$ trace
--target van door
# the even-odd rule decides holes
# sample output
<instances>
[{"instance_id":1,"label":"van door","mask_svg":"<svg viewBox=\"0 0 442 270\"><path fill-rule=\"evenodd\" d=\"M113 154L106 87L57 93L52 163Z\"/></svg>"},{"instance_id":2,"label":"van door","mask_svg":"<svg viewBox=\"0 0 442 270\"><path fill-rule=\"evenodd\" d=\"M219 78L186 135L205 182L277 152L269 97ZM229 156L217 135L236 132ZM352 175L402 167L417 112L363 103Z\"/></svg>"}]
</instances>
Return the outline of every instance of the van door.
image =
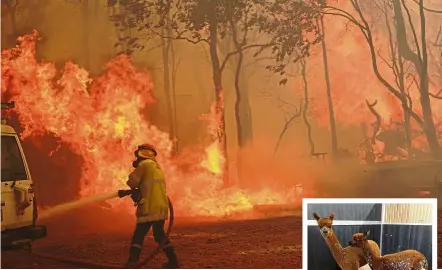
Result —
<instances>
[{"instance_id":1,"label":"van door","mask_svg":"<svg viewBox=\"0 0 442 270\"><path fill-rule=\"evenodd\" d=\"M2 230L13 229L31 225L33 224L33 211L34 211L32 203L33 199L33 195L32 182L18 137L16 134L1 134L1 193L2 215L1 225Z\"/></svg>"}]
</instances>

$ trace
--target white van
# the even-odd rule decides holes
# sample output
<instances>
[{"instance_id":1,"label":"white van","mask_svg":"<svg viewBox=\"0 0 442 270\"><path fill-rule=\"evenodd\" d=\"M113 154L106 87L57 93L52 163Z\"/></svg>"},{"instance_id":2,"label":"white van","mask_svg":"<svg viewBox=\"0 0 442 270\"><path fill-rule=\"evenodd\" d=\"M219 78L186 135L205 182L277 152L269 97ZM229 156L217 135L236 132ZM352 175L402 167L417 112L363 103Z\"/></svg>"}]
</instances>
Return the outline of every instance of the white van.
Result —
<instances>
[{"instance_id":1,"label":"white van","mask_svg":"<svg viewBox=\"0 0 442 270\"><path fill-rule=\"evenodd\" d=\"M22 147L17 133L11 126L7 125L6 120L2 114L1 126L1 245L2 249L18 247L22 248L26 247L30 249L33 240L45 237L47 233L45 226L36 226L37 214L37 205L34 196L33 184ZM3 103L2 101L1 106L2 111L8 109L12 109L15 103Z\"/></svg>"}]
</instances>

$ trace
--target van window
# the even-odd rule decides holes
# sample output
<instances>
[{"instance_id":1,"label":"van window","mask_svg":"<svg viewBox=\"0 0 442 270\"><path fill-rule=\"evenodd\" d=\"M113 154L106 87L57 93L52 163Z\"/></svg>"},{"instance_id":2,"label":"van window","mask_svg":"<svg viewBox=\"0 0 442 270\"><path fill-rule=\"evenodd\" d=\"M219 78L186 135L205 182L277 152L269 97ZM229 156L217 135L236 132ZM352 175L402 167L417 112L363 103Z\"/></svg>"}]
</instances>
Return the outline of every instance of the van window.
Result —
<instances>
[{"instance_id":1,"label":"van window","mask_svg":"<svg viewBox=\"0 0 442 270\"><path fill-rule=\"evenodd\" d=\"M28 179L25 168L18 145L16 137L12 136L1 136L1 182L13 181L18 180L26 180Z\"/></svg>"}]
</instances>

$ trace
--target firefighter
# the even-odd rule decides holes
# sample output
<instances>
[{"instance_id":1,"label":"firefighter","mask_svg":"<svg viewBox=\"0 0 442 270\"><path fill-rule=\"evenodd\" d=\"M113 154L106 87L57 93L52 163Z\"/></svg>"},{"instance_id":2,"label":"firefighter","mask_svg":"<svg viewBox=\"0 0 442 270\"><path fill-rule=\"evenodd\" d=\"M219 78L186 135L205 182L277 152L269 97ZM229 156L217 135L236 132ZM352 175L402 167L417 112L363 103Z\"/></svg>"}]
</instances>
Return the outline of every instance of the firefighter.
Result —
<instances>
[{"instance_id":1,"label":"firefighter","mask_svg":"<svg viewBox=\"0 0 442 270\"><path fill-rule=\"evenodd\" d=\"M135 199L133 198L137 206L136 213L137 221L134 233L131 242L129 259L126 265L129 268L134 267L138 261L142 249L143 241L151 227L153 230L154 240L159 244L165 239L164 224L168 217L169 206L167 197L164 173L156 161L157 152L154 146L149 144L143 144L138 147L134 154L137 159L133 163L134 171L129 175L129 179L126 184L131 188L139 191L139 198ZM163 264L163 268L179 268L178 260L174 248L168 239L166 244L163 248L163 251L167 257L168 261Z\"/></svg>"}]
</instances>

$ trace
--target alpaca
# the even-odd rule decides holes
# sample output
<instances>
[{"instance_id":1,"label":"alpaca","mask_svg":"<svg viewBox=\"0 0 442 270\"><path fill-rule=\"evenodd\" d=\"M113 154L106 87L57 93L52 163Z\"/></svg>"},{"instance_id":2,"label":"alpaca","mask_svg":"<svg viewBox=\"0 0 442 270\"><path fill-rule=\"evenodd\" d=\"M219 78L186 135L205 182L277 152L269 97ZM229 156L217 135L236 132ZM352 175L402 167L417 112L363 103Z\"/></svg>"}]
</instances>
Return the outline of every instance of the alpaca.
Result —
<instances>
[{"instance_id":1,"label":"alpaca","mask_svg":"<svg viewBox=\"0 0 442 270\"><path fill-rule=\"evenodd\" d=\"M372 269L375 270L428 270L428 262L423 254L415 250L407 250L392 254L381 256L378 254L374 254L372 248L368 243L367 237L370 233L370 230L365 233L358 233L353 235L352 246L356 247L360 247L363 249L365 257L368 262L372 263Z\"/></svg>"},{"instance_id":2,"label":"alpaca","mask_svg":"<svg viewBox=\"0 0 442 270\"><path fill-rule=\"evenodd\" d=\"M340 266L342 270L357 270L361 267L367 264L367 260L366 260L362 249L357 247L350 246L343 248L338 239L334 233L332 226L334 218L334 213L332 212L329 217L322 218L317 215L317 213L313 213L314 218L317 220L318 225L320 229L320 232L324 239L338 265ZM380 253L379 247L374 241L370 241L370 246L371 244L373 250L379 255Z\"/></svg>"}]
</instances>

